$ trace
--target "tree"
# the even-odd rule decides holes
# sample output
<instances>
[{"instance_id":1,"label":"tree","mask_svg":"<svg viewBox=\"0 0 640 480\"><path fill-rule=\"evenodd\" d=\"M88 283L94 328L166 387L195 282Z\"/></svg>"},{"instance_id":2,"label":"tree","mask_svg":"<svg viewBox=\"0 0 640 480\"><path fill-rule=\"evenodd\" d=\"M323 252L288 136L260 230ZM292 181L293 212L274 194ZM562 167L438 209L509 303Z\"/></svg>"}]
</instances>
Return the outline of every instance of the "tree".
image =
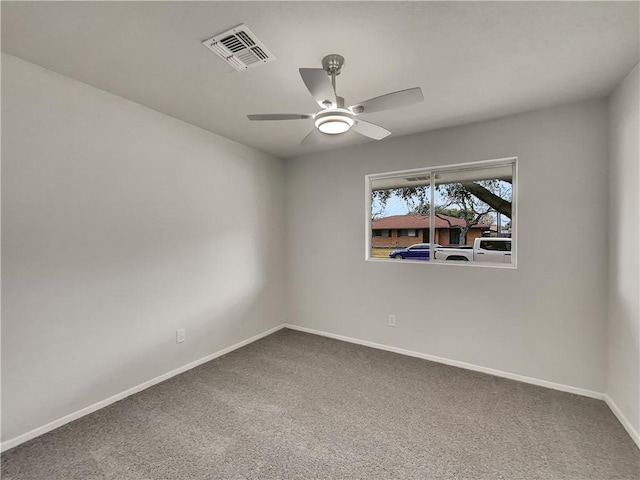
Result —
<instances>
[{"instance_id":1,"label":"tree","mask_svg":"<svg viewBox=\"0 0 640 480\"><path fill-rule=\"evenodd\" d=\"M446 207L435 205L434 208L434 213L436 217L443 218L444 216L451 217L460 218L464 218L464 212L457 208L451 207ZM430 216L430 204L425 204L427 205L417 207L411 210L409 214L416 216ZM486 223L484 218L481 223ZM489 218L490 220L492 221L494 220Z\"/></svg>"},{"instance_id":2,"label":"tree","mask_svg":"<svg viewBox=\"0 0 640 480\"><path fill-rule=\"evenodd\" d=\"M491 209L502 214L511 219L511 182L508 180L490 180L479 182L466 182L461 184L467 192L473 195L479 200L491 207ZM428 186L419 186L417 187L409 187L372 191L372 206L377 200L381 209L376 214L381 215L388 200L393 196L404 200L410 210L417 210L423 212L429 210L428 190ZM496 182L504 184L502 189L503 193L508 192L508 198L502 197L483 184L487 182ZM372 218L378 218L374 214Z\"/></svg>"},{"instance_id":3,"label":"tree","mask_svg":"<svg viewBox=\"0 0 640 480\"><path fill-rule=\"evenodd\" d=\"M457 227L446 217L454 217L463 219L466 223L461 227L460 242L464 244L469 228L480 223L491 225L494 217L489 212L498 212L511 219L511 182L506 180L494 179L474 182L452 183L437 185L436 189L443 204L434 206L434 214L448 223L450 227ZM372 204L380 207L376 214L372 213L372 219L381 216L389 199L394 196L404 201L410 214L418 216L429 216L431 211L429 187L425 186L409 187L372 191Z\"/></svg>"},{"instance_id":4,"label":"tree","mask_svg":"<svg viewBox=\"0 0 640 480\"><path fill-rule=\"evenodd\" d=\"M465 220L465 225L461 227L460 244L466 244L466 238L469 228L487 220L491 211L497 211L511 218L511 184L497 179L474 182L440 184L436 188L448 208L455 207L461 212L458 217Z\"/></svg>"},{"instance_id":5,"label":"tree","mask_svg":"<svg viewBox=\"0 0 640 480\"><path fill-rule=\"evenodd\" d=\"M426 211L428 216L429 206L429 186L418 186L414 187L407 187L382 190L372 190L372 220L379 218L384 212L385 207L389 199L394 196L404 201L409 211L417 210L420 211ZM379 207L374 212L375 206Z\"/></svg>"},{"instance_id":6,"label":"tree","mask_svg":"<svg viewBox=\"0 0 640 480\"><path fill-rule=\"evenodd\" d=\"M494 210L510 218L511 218L511 187L508 188L509 198L508 200L498 195L489 188L482 185L483 182L466 182L461 184L467 191L489 206ZM487 182L501 182L510 184L510 182L506 182L503 180L491 180ZM495 189L496 185L492 183L491 188ZM506 193L506 189L502 189L502 193Z\"/></svg>"}]
</instances>

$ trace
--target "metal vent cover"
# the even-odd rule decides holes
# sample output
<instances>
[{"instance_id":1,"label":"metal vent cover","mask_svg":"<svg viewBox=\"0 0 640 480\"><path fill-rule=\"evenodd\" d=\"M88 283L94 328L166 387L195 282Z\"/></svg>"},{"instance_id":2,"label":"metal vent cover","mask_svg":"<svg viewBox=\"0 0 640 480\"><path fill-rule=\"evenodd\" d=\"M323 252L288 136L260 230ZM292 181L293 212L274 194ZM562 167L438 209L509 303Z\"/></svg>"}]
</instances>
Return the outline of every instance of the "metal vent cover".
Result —
<instances>
[{"instance_id":1,"label":"metal vent cover","mask_svg":"<svg viewBox=\"0 0 640 480\"><path fill-rule=\"evenodd\" d=\"M220 57L235 69L240 71L256 67L275 60L275 57L264 45L243 23L234 28L219 34L202 42L206 47Z\"/></svg>"},{"instance_id":2,"label":"metal vent cover","mask_svg":"<svg viewBox=\"0 0 640 480\"><path fill-rule=\"evenodd\" d=\"M430 180L430 176L426 175L428 176L423 176L409 177L405 178L406 181L413 182Z\"/></svg>"}]
</instances>

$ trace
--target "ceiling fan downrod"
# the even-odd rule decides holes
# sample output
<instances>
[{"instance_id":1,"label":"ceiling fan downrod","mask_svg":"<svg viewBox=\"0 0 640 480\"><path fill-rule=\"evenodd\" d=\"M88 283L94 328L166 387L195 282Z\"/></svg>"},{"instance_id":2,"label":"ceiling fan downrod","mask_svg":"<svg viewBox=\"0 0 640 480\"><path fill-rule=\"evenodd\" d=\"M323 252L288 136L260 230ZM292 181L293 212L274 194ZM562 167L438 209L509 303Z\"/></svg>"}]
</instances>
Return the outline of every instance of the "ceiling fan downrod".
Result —
<instances>
[{"instance_id":1,"label":"ceiling fan downrod","mask_svg":"<svg viewBox=\"0 0 640 480\"><path fill-rule=\"evenodd\" d=\"M344 65L345 61L344 57L340 55L336 54L331 54L323 57L322 64L323 68L331 78L332 83L334 92L337 96L336 88L335 77L340 74Z\"/></svg>"},{"instance_id":2,"label":"ceiling fan downrod","mask_svg":"<svg viewBox=\"0 0 640 480\"><path fill-rule=\"evenodd\" d=\"M336 78L342 71L342 67L344 67L344 57L335 53L330 54L332 55L328 55L322 59L322 68L331 78L331 84L333 87L333 93L335 94L338 108L344 108L344 98L338 96L338 93L336 89ZM332 104L325 104L325 108L330 108Z\"/></svg>"}]
</instances>

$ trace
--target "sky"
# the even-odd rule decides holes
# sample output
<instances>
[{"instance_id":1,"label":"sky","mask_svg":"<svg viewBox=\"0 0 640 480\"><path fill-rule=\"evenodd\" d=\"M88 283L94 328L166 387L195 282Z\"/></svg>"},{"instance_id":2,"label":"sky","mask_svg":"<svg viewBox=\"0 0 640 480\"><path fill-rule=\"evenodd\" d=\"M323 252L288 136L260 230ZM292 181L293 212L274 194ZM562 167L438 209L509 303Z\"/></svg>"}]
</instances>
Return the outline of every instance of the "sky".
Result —
<instances>
[{"instance_id":1,"label":"sky","mask_svg":"<svg viewBox=\"0 0 640 480\"><path fill-rule=\"evenodd\" d=\"M404 215L408 213L407 204L400 199L394 196L393 196L387 201L386 207L382 216ZM373 211L378 211L380 207L378 201L373 207Z\"/></svg>"}]
</instances>

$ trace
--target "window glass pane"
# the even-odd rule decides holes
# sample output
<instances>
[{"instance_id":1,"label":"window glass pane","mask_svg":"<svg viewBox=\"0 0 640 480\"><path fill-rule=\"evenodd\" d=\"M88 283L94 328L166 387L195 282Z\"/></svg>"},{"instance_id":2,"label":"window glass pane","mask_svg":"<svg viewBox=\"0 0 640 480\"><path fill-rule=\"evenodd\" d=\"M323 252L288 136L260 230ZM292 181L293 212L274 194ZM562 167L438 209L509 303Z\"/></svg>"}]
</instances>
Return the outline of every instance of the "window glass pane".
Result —
<instances>
[{"instance_id":1,"label":"window glass pane","mask_svg":"<svg viewBox=\"0 0 640 480\"><path fill-rule=\"evenodd\" d=\"M423 174L418 176L396 176L378 181L372 181L371 200L371 225L372 231L381 231L380 236L372 236L370 257L403 260L429 260L429 249L408 249L419 242L429 243L429 215L431 191L429 174ZM376 185L382 187L389 187L375 189Z\"/></svg>"},{"instance_id":2,"label":"window glass pane","mask_svg":"<svg viewBox=\"0 0 640 480\"><path fill-rule=\"evenodd\" d=\"M435 172L434 210L436 221L436 242L444 245L434 257L440 261L462 261L498 264L512 263L511 252L511 230L513 179L513 164L463 168Z\"/></svg>"},{"instance_id":3,"label":"window glass pane","mask_svg":"<svg viewBox=\"0 0 640 480\"><path fill-rule=\"evenodd\" d=\"M493 240L482 240L480 243L480 248L485 250L496 251L511 251L511 243L509 242Z\"/></svg>"},{"instance_id":4,"label":"window glass pane","mask_svg":"<svg viewBox=\"0 0 640 480\"><path fill-rule=\"evenodd\" d=\"M391 258L405 260L434 260L438 262L460 261L486 264L515 265L515 247L512 243L514 200L514 182L516 159L472 163L453 167L447 166L426 168L422 170L371 175L367 177L370 187L371 209L368 215L371 230L369 258ZM431 235L431 224L435 227Z\"/></svg>"}]
</instances>

